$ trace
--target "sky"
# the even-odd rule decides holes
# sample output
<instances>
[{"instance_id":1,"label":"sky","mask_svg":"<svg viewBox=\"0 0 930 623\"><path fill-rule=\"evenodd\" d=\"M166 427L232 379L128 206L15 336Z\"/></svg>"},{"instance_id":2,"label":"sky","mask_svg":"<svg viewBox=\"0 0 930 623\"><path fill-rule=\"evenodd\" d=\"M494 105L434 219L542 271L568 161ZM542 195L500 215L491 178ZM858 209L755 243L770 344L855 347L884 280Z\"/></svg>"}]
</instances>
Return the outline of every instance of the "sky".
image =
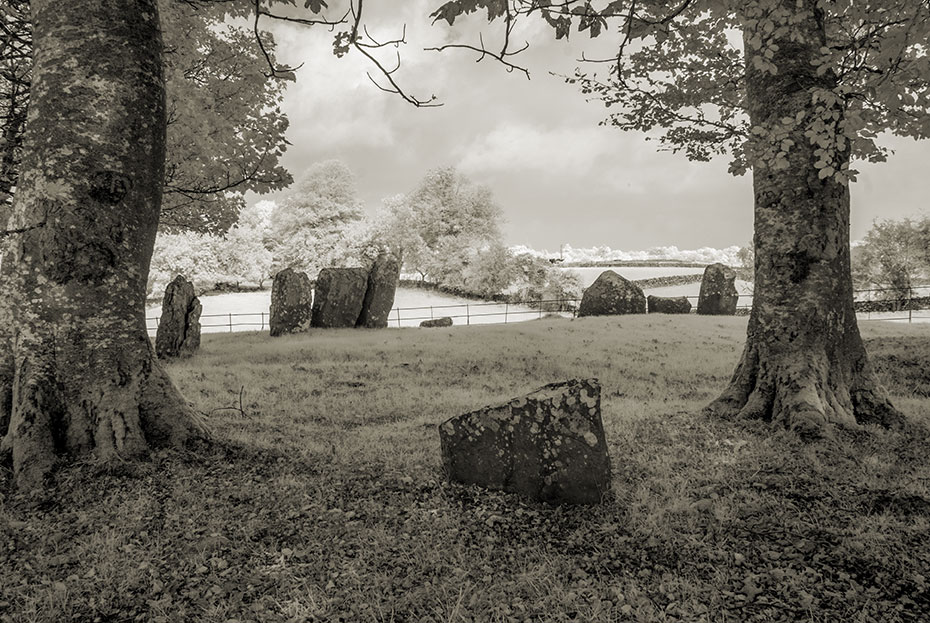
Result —
<instances>
[{"instance_id":1,"label":"sky","mask_svg":"<svg viewBox=\"0 0 930 623\"><path fill-rule=\"evenodd\" d=\"M407 44L400 46L401 66L394 76L406 91L424 100L434 93L443 106L419 109L375 87L366 74L378 75L371 63L355 51L338 60L332 53L332 34L324 28L265 21L262 26L276 35L278 62L303 66L288 88L282 105L291 123L286 136L291 145L281 161L296 178L312 163L335 158L343 161L356 174L360 196L373 213L384 198L411 191L430 168L453 165L473 181L490 187L505 216L504 243L553 250L566 243L576 248L606 245L623 251L670 245L685 249L747 245L752 239L752 177L729 175L726 157L707 163L689 162L684 156L658 151L645 135L599 125L609 111L598 101L587 101L578 88L551 74L571 75L578 66L592 72L606 66L579 63L583 49L589 58L606 57L615 49L617 38L609 33L593 41L574 31L569 42L555 41L548 27L537 19L526 23L514 38L531 46L514 60L530 70L531 80L518 72L509 72L492 58L476 63L478 54L465 50L427 51L422 48L456 42L475 44L482 29L489 47L497 44L500 23L487 24L483 13L458 20L451 29L444 21L433 25L427 16L442 0L366 4L368 31L379 40L395 39L405 25ZM874 220L926 214L930 185L930 141L891 138L886 143L896 151L884 165L856 164L860 178L852 187L852 240L862 239ZM377 52L386 66L395 65L394 48ZM282 195L248 196L252 202Z\"/></svg>"}]
</instances>

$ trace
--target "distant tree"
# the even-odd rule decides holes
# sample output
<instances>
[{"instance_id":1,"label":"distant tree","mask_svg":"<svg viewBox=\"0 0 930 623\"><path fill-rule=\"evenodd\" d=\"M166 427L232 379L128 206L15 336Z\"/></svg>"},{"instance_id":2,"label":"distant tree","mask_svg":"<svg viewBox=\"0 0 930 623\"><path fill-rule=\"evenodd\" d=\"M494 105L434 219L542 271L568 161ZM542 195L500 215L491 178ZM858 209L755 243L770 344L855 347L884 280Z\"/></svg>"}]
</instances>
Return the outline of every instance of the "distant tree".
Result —
<instances>
[{"instance_id":1,"label":"distant tree","mask_svg":"<svg viewBox=\"0 0 930 623\"><path fill-rule=\"evenodd\" d=\"M731 172L753 171L754 192L755 293L743 355L726 391L707 408L712 413L774 422L814 434L828 433L834 425L878 424L888 426L902 422L869 363L856 323L849 255L849 182L855 178L850 159L884 160L886 153L874 140L882 132L925 139L930 125L930 6L923 0L683 0L672 3L662 0L452 0L441 4L432 16L453 23L458 16L481 10L501 25L503 45L499 49L459 44L441 46L476 49L483 58L494 58L514 69L514 28L524 17L537 16L550 25L557 40L568 36L573 26L593 37L606 33L619 33L617 53L603 60L611 70L609 76L576 75L584 94L600 99L613 111L606 123L627 130L649 132L663 147L700 161L721 154L731 155Z\"/></svg>"},{"instance_id":2,"label":"distant tree","mask_svg":"<svg viewBox=\"0 0 930 623\"><path fill-rule=\"evenodd\" d=\"M275 206L270 214L269 235L276 271L287 267L306 272L311 279L315 279L321 268L343 264L352 261L353 250L358 242L356 235L363 215L362 204L357 193L355 177L345 164L336 159L312 165L289 191L286 197Z\"/></svg>"},{"instance_id":3,"label":"distant tree","mask_svg":"<svg viewBox=\"0 0 930 623\"><path fill-rule=\"evenodd\" d=\"M463 282L466 267L479 249L496 248L501 244L500 224L502 213L489 188L475 183L450 166L429 171L415 190L403 197L394 197L385 201L384 209L377 218L376 228L383 245L393 248L401 253L406 271L418 273L423 280L459 287Z\"/></svg>"},{"instance_id":4,"label":"distant tree","mask_svg":"<svg viewBox=\"0 0 930 623\"><path fill-rule=\"evenodd\" d=\"M193 283L198 293L212 289L218 281L222 281L225 275L221 268L218 250L220 238L206 233L188 231L159 233L156 239L149 275L147 290L149 296L159 299L168 283L181 274Z\"/></svg>"},{"instance_id":5,"label":"distant tree","mask_svg":"<svg viewBox=\"0 0 930 623\"><path fill-rule=\"evenodd\" d=\"M261 193L283 188L293 180L278 161L287 145L284 135L288 123L280 108L285 82L266 77L267 61L254 44L254 33L248 28L223 21L228 17L246 17L249 7L243 3L193 3L180 0L159 0L163 29L168 106L167 157L160 228L172 231L186 229L216 233L226 231L236 220L246 190ZM9 203L18 172L32 73L32 29L28 0L11 0L0 5L0 140L0 202ZM265 34L265 48L273 60L274 40Z\"/></svg>"},{"instance_id":6,"label":"distant tree","mask_svg":"<svg viewBox=\"0 0 930 623\"><path fill-rule=\"evenodd\" d=\"M921 221L916 221L911 219L875 221L866 236L853 255L853 275L857 285L863 288L876 288L880 290L879 298L898 299L908 298L912 286L926 282L930 268L927 261L927 247L930 242L926 236L926 224L930 219L926 218Z\"/></svg>"},{"instance_id":7,"label":"distant tree","mask_svg":"<svg viewBox=\"0 0 930 623\"><path fill-rule=\"evenodd\" d=\"M219 281L240 285L243 281L261 287L272 277L273 256L271 250L265 244L270 224L270 213L266 202L259 202L242 210L236 223L215 242L217 270L220 275Z\"/></svg>"},{"instance_id":8,"label":"distant tree","mask_svg":"<svg viewBox=\"0 0 930 623\"><path fill-rule=\"evenodd\" d=\"M462 263L463 267L460 274L460 283L452 284L466 291L485 296L491 296L500 294L508 290L518 277L518 267L512 252L500 242L496 242L485 247L472 249Z\"/></svg>"},{"instance_id":9,"label":"distant tree","mask_svg":"<svg viewBox=\"0 0 930 623\"><path fill-rule=\"evenodd\" d=\"M755 256L752 241L748 245L739 249L737 253L737 258L740 262L741 267L748 269L753 269Z\"/></svg>"}]
</instances>

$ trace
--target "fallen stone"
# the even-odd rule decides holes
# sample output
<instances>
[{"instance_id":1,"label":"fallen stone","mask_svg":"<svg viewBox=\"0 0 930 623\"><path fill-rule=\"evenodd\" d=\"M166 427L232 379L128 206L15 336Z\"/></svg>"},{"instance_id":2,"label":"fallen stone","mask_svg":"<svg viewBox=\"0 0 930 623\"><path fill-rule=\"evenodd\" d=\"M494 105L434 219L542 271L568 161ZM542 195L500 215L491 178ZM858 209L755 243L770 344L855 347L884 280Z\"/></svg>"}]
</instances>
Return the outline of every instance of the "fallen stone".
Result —
<instances>
[{"instance_id":1,"label":"fallen stone","mask_svg":"<svg viewBox=\"0 0 930 623\"><path fill-rule=\"evenodd\" d=\"M729 267L719 263L715 263L706 267L702 279L697 309L697 314L708 315L735 315L739 296L735 284L736 274L734 270Z\"/></svg>"},{"instance_id":2,"label":"fallen stone","mask_svg":"<svg viewBox=\"0 0 930 623\"><path fill-rule=\"evenodd\" d=\"M202 310L201 303L195 295L193 284L182 276L178 275L167 287L164 295L161 315L156 333L155 348L157 357L164 359L190 356L199 348L201 328L199 321Z\"/></svg>"},{"instance_id":3,"label":"fallen stone","mask_svg":"<svg viewBox=\"0 0 930 623\"><path fill-rule=\"evenodd\" d=\"M287 268L274 275L272 287L269 325L271 337L306 331L310 327L311 310L313 292L309 277L304 273Z\"/></svg>"},{"instance_id":4,"label":"fallen stone","mask_svg":"<svg viewBox=\"0 0 930 623\"><path fill-rule=\"evenodd\" d=\"M535 500L553 503L599 503L611 485L611 469L600 412L600 385L596 379L576 379L545 386L527 395L498 406L491 406L447 420L439 426L443 464L448 480L521 494Z\"/></svg>"},{"instance_id":5,"label":"fallen stone","mask_svg":"<svg viewBox=\"0 0 930 623\"><path fill-rule=\"evenodd\" d=\"M687 314L691 312L692 305L687 297L664 297L649 295L647 298L648 309L649 313L680 314Z\"/></svg>"},{"instance_id":6,"label":"fallen stone","mask_svg":"<svg viewBox=\"0 0 930 623\"><path fill-rule=\"evenodd\" d=\"M316 284L312 311L311 326L321 328L355 328L361 314L368 283L368 271L363 268L325 268L320 271Z\"/></svg>"},{"instance_id":7,"label":"fallen stone","mask_svg":"<svg viewBox=\"0 0 930 623\"><path fill-rule=\"evenodd\" d=\"M578 313L578 317L609 315L640 314L646 314L646 298L641 288L613 271L607 269L584 291Z\"/></svg>"},{"instance_id":8,"label":"fallen stone","mask_svg":"<svg viewBox=\"0 0 930 623\"><path fill-rule=\"evenodd\" d=\"M428 328L449 327L453 325L452 317L442 317L440 318L426 320L422 321L419 326L422 327Z\"/></svg>"},{"instance_id":9,"label":"fallen stone","mask_svg":"<svg viewBox=\"0 0 930 623\"><path fill-rule=\"evenodd\" d=\"M367 328L386 328L388 324L388 318L394 304L396 290L400 274L401 264L400 260L392 254L382 253L374 262L367 279L367 287L364 297L361 312L357 321L357 326Z\"/></svg>"}]
</instances>

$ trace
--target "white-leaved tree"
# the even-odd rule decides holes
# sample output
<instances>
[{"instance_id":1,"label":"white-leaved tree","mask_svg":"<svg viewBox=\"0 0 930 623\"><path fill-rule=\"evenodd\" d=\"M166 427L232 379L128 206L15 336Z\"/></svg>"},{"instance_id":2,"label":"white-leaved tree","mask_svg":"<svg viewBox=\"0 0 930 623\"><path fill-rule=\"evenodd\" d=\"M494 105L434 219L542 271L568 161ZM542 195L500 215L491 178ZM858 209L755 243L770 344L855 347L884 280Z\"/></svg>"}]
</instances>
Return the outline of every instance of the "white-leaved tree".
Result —
<instances>
[{"instance_id":1,"label":"white-leaved tree","mask_svg":"<svg viewBox=\"0 0 930 623\"><path fill-rule=\"evenodd\" d=\"M314 280L322 267L355 264L357 260L361 221L363 216L362 203L358 197L355 177L345 164L337 160L330 160L312 165L289 190L285 198L276 204L271 213L268 234L275 272L286 267L305 272Z\"/></svg>"}]
</instances>

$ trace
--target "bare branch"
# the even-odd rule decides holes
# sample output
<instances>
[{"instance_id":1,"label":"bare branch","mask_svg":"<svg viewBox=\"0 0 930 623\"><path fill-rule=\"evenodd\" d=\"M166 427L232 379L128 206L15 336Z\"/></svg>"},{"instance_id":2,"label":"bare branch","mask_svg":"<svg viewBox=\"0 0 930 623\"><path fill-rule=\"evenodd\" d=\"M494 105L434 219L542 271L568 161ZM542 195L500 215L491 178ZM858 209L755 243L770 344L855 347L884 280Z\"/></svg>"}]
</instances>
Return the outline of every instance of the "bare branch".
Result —
<instances>
[{"instance_id":1,"label":"bare branch","mask_svg":"<svg viewBox=\"0 0 930 623\"><path fill-rule=\"evenodd\" d=\"M475 62L481 62L486 56L494 59L505 66L509 72L518 71L522 73L530 80L530 74L528 69L522 66L517 65L507 60L506 56L512 56L520 53L526 50L529 46L528 42L521 48L515 51L507 52L506 55L489 51L484 45L483 38L479 36L480 42L480 47L467 44L446 44L441 46L425 48L425 50L441 52L448 49L464 49L477 52L481 55Z\"/></svg>"},{"instance_id":2,"label":"bare branch","mask_svg":"<svg viewBox=\"0 0 930 623\"><path fill-rule=\"evenodd\" d=\"M0 230L0 239L4 239L10 236L15 235L26 233L33 230L38 229L46 225L46 221L44 220L39 223L32 225L19 228L4 230Z\"/></svg>"},{"instance_id":3,"label":"bare branch","mask_svg":"<svg viewBox=\"0 0 930 623\"><path fill-rule=\"evenodd\" d=\"M433 95L427 100L422 100L403 91L392 75L399 69L401 64L399 51L397 54L397 60L394 69L387 69L369 50L392 45L396 47L405 42L406 28L401 38L381 43L370 36L366 28L362 29L368 41L363 40L359 33L363 11L364 0L357 0L357 6L350 1L350 8L353 18L352 29L350 35L351 45L374 64L391 86L387 87L377 82L371 74L366 74L372 83L382 91L398 95L403 99L416 107L437 107L443 105L435 100L437 96Z\"/></svg>"}]
</instances>

